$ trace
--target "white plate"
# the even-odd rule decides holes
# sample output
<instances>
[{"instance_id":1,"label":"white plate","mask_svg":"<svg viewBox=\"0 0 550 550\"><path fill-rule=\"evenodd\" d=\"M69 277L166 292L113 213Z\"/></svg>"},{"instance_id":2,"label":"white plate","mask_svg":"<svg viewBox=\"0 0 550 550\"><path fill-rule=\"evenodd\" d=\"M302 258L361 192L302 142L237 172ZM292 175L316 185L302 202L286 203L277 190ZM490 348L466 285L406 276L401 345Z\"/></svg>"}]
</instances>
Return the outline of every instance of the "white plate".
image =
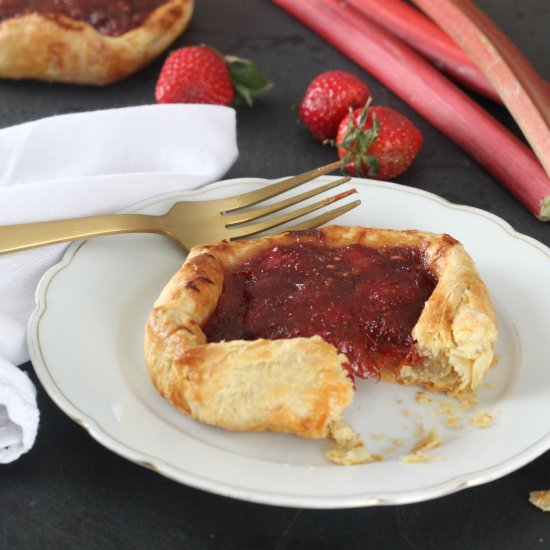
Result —
<instances>
[{"instance_id":1,"label":"white plate","mask_svg":"<svg viewBox=\"0 0 550 550\"><path fill-rule=\"evenodd\" d=\"M550 250L531 238L520 235L499 218L477 209L453 205L431 194L390 183L356 180L352 181L364 204L337 220L342 224L418 229L449 233L463 242L475 260L493 296L500 326L497 352L500 359L480 391L478 408L461 414L459 429L446 427L447 414L438 414L443 397L436 397L432 405L422 405L415 400L416 389L391 384L359 381L355 401L346 416L363 436L369 450L383 454L383 462L343 468L328 463L324 457L327 442L309 441L282 434L230 433L189 420L159 396L148 379L142 355L143 328L152 303L185 256L169 239L154 235L121 235L72 244L61 263L46 274L37 291L37 308L29 324L29 346L34 367L46 391L65 413L83 426L97 441L120 455L185 484L219 494L256 502L299 507L330 508L405 503L429 499L501 477L536 458L550 447L550 370L547 341L550 330ZM132 210L149 213L162 213L177 199L195 200L233 195L255 187L257 180L235 180L214 184L197 192L170 196L143 203ZM417 429L420 422L428 429L435 427L442 436L441 446L430 454L443 454L442 461L412 465L401 463L399 456L407 453L418 437ZM483 430L470 423L473 415L486 410L495 413L494 425Z\"/></svg>"}]
</instances>

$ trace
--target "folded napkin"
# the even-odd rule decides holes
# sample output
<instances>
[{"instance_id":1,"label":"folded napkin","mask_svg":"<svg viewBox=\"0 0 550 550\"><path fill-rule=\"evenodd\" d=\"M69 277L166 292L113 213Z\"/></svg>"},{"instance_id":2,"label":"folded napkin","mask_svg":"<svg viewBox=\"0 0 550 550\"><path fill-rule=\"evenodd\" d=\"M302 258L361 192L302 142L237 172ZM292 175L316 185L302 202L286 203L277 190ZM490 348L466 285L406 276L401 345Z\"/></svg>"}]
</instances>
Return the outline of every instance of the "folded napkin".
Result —
<instances>
[{"instance_id":1,"label":"folded napkin","mask_svg":"<svg viewBox=\"0 0 550 550\"><path fill-rule=\"evenodd\" d=\"M235 111L226 107L207 105L150 105L57 116L15 126L0 131L0 225L116 212L134 203L162 193L195 188L221 178L237 158ZM34 443L39 420L34 387L26 375L16 366L29 360L25 337L26 325L33 308L35 288L44 272L61 259L67 243L0 255L0 463L11 462L30 449Z\"/></svg>"}]
</instances>

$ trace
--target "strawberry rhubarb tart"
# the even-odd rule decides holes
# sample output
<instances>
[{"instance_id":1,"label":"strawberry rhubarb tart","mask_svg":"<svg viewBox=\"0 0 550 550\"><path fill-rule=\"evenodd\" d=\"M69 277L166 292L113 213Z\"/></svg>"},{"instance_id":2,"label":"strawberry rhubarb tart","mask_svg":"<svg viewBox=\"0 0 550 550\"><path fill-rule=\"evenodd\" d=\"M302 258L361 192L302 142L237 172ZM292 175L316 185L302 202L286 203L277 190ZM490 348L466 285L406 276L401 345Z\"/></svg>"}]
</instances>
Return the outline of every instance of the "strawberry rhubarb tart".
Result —
<instances>
[{"instance_id":1,"label":"strawberry rhubarb tart","mask_svg":"<svg viewBox=\"0 0 550 550\"><path fill-rule=\"evenodd\" d=\"M75 0L68 2L52 0L0 0L0 77L15 79L35 79L83 84L103 85L124 78L146 65L167 48L186 27L192 14L193 0Z\"/></svg>"},{"instance_id":2,"label":"strawberry rhubarb tart","mask_svg":"<svg viewBox=\"0 0 550 550\"><path fill-rule=\"evenodd\" d=\"M474 391L492 364L497 327L489 295L470 256L459 242L446 234L354 227L331 226L311 231L293 232L247 241L235 241L194 247L179 271L173 276L154 305L146 326L145 347L146 364L153 382L163 396L193 419L230 430L287 432L307 438L333 438L337 444L328 457L338 463L368 462L369 458L352 430L343 419L343 412L352 401L356 379L374 378L415 385L455 395Z\"/></svg>"}]
</instances>

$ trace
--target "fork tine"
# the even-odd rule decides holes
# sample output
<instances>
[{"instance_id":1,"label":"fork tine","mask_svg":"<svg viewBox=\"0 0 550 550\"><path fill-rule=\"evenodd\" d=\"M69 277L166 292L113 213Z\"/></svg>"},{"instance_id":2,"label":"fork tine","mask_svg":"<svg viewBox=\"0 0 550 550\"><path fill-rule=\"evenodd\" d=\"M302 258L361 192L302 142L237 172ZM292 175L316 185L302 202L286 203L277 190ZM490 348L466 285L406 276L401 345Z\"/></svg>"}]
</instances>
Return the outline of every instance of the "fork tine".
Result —
<instances>
[{"instance_id":1,"label":"fork tine","mask_svg":"<svg viewBox=\"0 0 550 550\"><path fill-rule=\"evenodd\" d=\"M310 170L279 182L272 184L257 190L252 191L230 198L224 200L224 207L222 212L230 212L237 209L254 205L262 201L276 196L314 179L322 175L329 173L342 166L342 161L337 161L330 164Z\"/></svg>"},{"instance_id":2,"label":"fork tine","mask_svg":"<svg viewBox=\"0 0 550 550\"><path fill-rule=\"evenodd\" d=\"M328 183L314 189L267 206L262 208L257 208L248 212L233 215L226 217L226 227L228 227L245 222L249 222L276 212L293 205L320 194L351 180L350 175L339 179Z\"/></svg>"},{"instance_id":3,"label":"fork tine","mask_svg":"<svg viewBox=\"0 0 550 550\"><path fill-rule=\"evenodd\" d=\"M239 232L238 236L231 238L245 238L278 226L314 211L357 192L355 188L341 193L339 194L293 211L289 213L258 223L243 227L235 230Z\"/></svg>"},{"instance_id":4,"label":"fork tine","mask_svg":"<svg viewBox=\"0 0 550 550\"><path fill-rule=\"evenodd\" d=\"M361 200L356 200L350 203L334 209L310 219L285 229L287 231L296 231L314 229L338 217L348 211L353 209L361 204Z\"/></svg>"}]
</instances>

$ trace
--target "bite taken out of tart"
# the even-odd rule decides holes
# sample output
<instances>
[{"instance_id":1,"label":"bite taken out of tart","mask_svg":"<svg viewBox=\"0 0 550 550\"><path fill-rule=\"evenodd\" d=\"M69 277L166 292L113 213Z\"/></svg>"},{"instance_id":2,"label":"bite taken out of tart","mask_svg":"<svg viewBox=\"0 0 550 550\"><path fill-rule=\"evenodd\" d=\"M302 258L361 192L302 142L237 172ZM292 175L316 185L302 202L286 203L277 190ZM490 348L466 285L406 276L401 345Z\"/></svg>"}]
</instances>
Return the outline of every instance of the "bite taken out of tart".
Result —
<instances>
[{"instance_id":1,"label":"bite taken out of tart","mask_svg":"<svg viewBox=\"0 0 550 550\"><path fill-rule=\"evenodd\" d=\"M345 409L352 403L356 379L372 377L404 384L412 384L452 395L468 394L477 388L493 362L498 327L489 295L473 261L460 242L445 234L358 227L330 226L315 230L285 233L246 241L235 241L194 247L179 271L171 278L152 308L145 331L145 359L152 381L162 395L191 418L229 430L285 432L312 439L331 438L336 443L326 456L335 463L346 464L369 462L379 458L366 452L360 439L342 417Z\"/></svg>"},{"instance_id":2,"label":"bite taken out of tart","mask_svg":"<svg viewBox=\"0 0 550 550\"><path fill-rule=\"evenodd\" d=\"M105 85L126 77L148 64L170 45L185 29L192 15L194 0L128 0L113 2L106 0L76 0L69 2L57 2L53 0L38 0L30 1L15 0L8 2L0 2L0 78L41 80L79 84Z\"/></svg>"}]
</instances>

